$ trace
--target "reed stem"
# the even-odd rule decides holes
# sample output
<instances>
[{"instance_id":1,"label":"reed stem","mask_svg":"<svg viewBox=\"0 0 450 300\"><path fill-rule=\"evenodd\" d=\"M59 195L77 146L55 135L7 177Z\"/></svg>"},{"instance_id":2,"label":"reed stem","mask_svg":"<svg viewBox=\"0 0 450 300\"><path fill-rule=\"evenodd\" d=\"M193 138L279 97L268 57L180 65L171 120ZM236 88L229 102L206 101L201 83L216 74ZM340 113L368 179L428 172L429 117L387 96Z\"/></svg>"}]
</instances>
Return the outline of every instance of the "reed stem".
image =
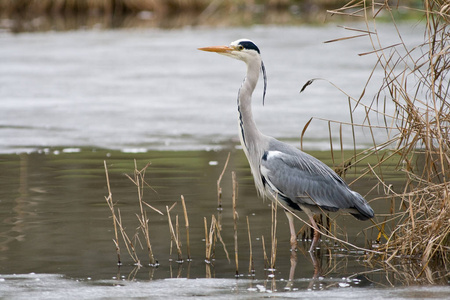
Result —
<instances>
[{"instance_id":1,"label":"reed stem","mask_svg":"<svg viewBox=\"0 0 450 300\"><path fill-rule=\"evenodd\" d=\"M228 153L228 155L222 171L217 181L217 192L218 210L221 210L222 208L222 190L221 185L220 185L224 174L228 164L230 156L230 153Z\"/></svg>"},{"instance_id":2,"label":"reed stem","mask_svg":"<svg viewBox=\"0 0 450 300\"><path fill-rule=\"evenodd\" d=\"M181 198L184 215L186 232L186 237L187 255L187 261L191 261L190 245L189 228L189 221L186 207L185 200L183 195L181 195Z\"/></svg>"},{"instance_id":3,"label":"reed stem","mask_svg":"<svg viewBox=\"0 0 450 300\"><path fill-rule=\"evenodd\" d=\"M117 218L115 212L114 204L112 196L108 171L106 161L104 161L104 166L107 184L108 192L108 196L105 196L105 199L111 211L111 215L113 220L114 232L114 237L113 241L115 245L116 249L117 257L118 261L117 263L119 266L122 265L121 258L120 248L118 236L117 223Z\"/></svg>"},{"instance_id":4,"label":"reed stem","mask_svg":"<svg viewBox=\"0 0 450 300\"><path fill-rule=\"evenodd\" d=\"M236 273L236 277L240 276L239 275L238 251L238 242L237 225L237 221L238 215L236 210L237 192L237 186L236 175L234 171L232 173L232 184L233 188L232 197L232 209L233 213L234 229L234 241L235 255Z\"/></svg>"}]
</instances>

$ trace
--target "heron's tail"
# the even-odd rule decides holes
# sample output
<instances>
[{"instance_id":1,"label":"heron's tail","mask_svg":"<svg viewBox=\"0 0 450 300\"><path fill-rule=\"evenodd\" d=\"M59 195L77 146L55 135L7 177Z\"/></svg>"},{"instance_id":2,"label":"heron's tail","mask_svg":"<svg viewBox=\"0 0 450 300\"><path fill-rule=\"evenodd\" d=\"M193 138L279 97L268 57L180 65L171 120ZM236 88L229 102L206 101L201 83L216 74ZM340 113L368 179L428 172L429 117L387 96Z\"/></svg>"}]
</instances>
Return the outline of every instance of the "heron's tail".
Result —
<instances>
[{"instance_id":1,"label":"heron's tail","mask_svg":"<svg viewBox=\"0 0 450 300\"><path fill-rule=\"evenodd\" d=\"M355 209L349 213L353 215L353 216L359 220L366 220L370 219L374 217L374 212L373 210L367 202L359 193L352 191L352 192L356 199L355 200L355 206L352 208Z\"/></svg>"}]
</instances>

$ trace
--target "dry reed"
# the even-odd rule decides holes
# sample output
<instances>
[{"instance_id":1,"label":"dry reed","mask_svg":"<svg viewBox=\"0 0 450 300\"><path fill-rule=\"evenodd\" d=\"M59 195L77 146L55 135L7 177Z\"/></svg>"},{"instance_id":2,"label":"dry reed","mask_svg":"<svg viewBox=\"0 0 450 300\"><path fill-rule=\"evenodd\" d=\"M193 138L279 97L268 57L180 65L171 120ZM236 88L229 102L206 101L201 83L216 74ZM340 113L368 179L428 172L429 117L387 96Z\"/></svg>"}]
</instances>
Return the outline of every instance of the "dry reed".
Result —
<instances>
[{"instance_id":1,"label":"dry reed","mask_svg":"<svg viewBox=\"0 0 450 300\"><path fill-rule=\"evenodd\" d=\"M264 235L262 235L261 238L263 254L264 265L266 270L269 268L270 263L267 255L265 243Z\"/></svg>"},{"instance_id":2,"label":"dry reed","mask_svg":"<svg viewBox=\"0 0 450 300\"><path fill-rule=\"evenodd\" d=\"M373 139L373 147L368 151L357 153L343 165L344 173L349 168L360 162L368 155L375 155L377 162L373 165L368 165L359 177L370 174L378 179L377 187L386 194L385 198L390 205L390 214L376 224L379 232L377 250L387 262L400 258L417 259L422 263L422 270L416 274L416 279L426 273L428 266L434 262L439 264L448 270L450 247L450 130L450 73L450 8L447 1L433 0L425 0L421 9L407 7L391 6L389 1L350 1L345 7L329 12L356 18L364 21L365 28L361 29L345 27L356 35L330 41L335 42L351 38L367 37L373 50L360 54L360 56L376 56L376 64L359 98L348 97L354 104L350 105L352 114L357 108L363 108L366 114L365 123L360 125L368 129ZM403 39L396 18L400 9L413 11L422 15L423 23L414 25L419 28L423 25L423 43L408 47ZM406 184L402 191L394 191L391 185L387 184L383 172L384 163L393 158L398 159L398 168L406 177ZM389 19L393 30L397 33L399 42L385 46L377 29L377 22L380 18ZM384 79L375 97L366 105L365 88L374 81L372 77L376 70L381 70ZM380 144L375 141L373 130L381 126L372 124L374 119L382 120L382 125L389 138ZM386 108L389 103L395 108L391 113ZM357 125L351 124L353 129Z\"/></svg>"},{"instance_id":3,"label":"dry reed","mask_svg":"<svg viewBox=\"0 0 450 300\"><path fill-rule=\"evenodd\" d=\"M271 253L270 264L270 268L273 272L275 269L276 260L277 248L277 217L278 207L277 202L271 202Z\"/></svg>"},{"instance_id":4,"label":"dry reed","mask_svg":"<svg viewBox=\"0 0 450 300\"><path fill-rule=\"evenodd\" d=\"M136 186L137 190L140 210L140 213L135 215L138 219L140 224L139 228L144 236L146 244L149 262L150 267L159 265L154 256L150 240L149 227L149 221L147 213L144 209L145 202L143 200L144 186L149 185L145 181L145 175L146 169L150 166L150 162L142 169L138 171L136 160L134 160L135 169L134 172L134 178L128 175L126 175ZM155 209L158 213L162 214L161 212ZM152 207L148 203L147 206Z\"/></svg>"},{"instance_id":5,"label":"dry reed","mask_svg":"<svg viewBox=\"0 0 450 300\"><path fill-rule=\"evenodd\" d=\"M232 175L232 183L233 187L232 198L232 209L234 225L234 245L235 255L236 273L236 277L240 276L239 275L239 271L238 252L238 241L237 224L238 214L236 209L237 193L237 184L235 172L233 170Z\"/></svg>"},{"instance_id":6,"label":"dry reed","mask_svg":"<svg viewBox=\"0 0 450 300\"><path fill-rule=\"evenodd\" d=\"M208 230L207 219L208 218L204 217L204 222L205 240L205 262L208 264L212 263L211 262L211 249L210 245L212 244L212 238L209 237Z\"/></svg>"},{"instance_id":7,"label":"dry reed","mask_svg":"<svg viewBox=\"0 0 450 300\"><path fill-rule=\"evenodd\" d=\"M170 214L171 209L175 206L173 204L171 208L167 207L166 205L166 209L171 237L171 241L175 243L175 246L177 250L178 257L177 261L178 263L182 263L183 262L181 246L181 242L179 241L178 226L178 214L176 217L176 231L173 226L172 221Z\"/></svg>"},{"instance_id":8,"label":"dry reed","mask_svg":"<svg viewBox=\"0 0 450 300\"><path fill-rule=\"evenodd\" d=\"M118 260L118 264L119 266L122 264L120 254L120 249L118 236L117 223L118 223L115 211L110 184L108 171L106 161L104 161L104 166L108 192L108 196L105 196L105 199L111 211L111 215L113 220L114 233L114 237L113 241L116 247L116 251Z\"/></svg>"},{"instance_id":9,"label":"dry reed","mask_svg":"<svg viewBox=\"0 0 450 300\"><path fill-rule=\"evenodd\" d=\"M208 230L207 219L208 218L204 217L205 240L205 262L208 264L212 264L215 256L215 242L218 238L222 245L228 261L230 261L228 252L225 244L220 233L219 225L215 216L213 214L211 217L211 224Z\"/></svg>"},{"instance_id":10,"label":"dry reed","mask_svg":"<svg viewBox=\"0 0 450 300\"><path fill-rule=\"evenodd\" d=\"M246 216L247 226L248 235L249 241L249 271L248 271L253 277L255 274L254 264L253 257L252 240L251 238L250 225L248 216Z\"/></svg>"},{"instance_id":11,"label":"dry reed","mask_svg":"<svg viewBox=\"0 0 450 300\"><path fill-rule=\"evenodd\" d=\"M185 196L181 195L181 198L184 216L185 222L186 234L186 238L187 256L187 261L191 261L192 260L190 251L190 247L189 228L189 222L186 205L185 202L184 197Z\"/></svg>"},{"instance_id":12,"label":"dry reed","mask_svg":"<svg viewBox=\"0 0 450 300\"><path fill-rule=\"evenodd\" d=\"M222 192L221 183L222 179L227 167L229 161L230 155L230 153L228 153L228 155L222 171L217 181L217 186L218 210L222 210Z\"/></svg>"},{"instance_id":13,"label":"dry reed","mask_svg":"<svg viewBox=\"0 0 450 300\"><path fill-rule=\"evenodd\" d=\"M117 209L117 214L114 206L115 204L112 199L112 195L106 161L104 163L108 192L108 196L104 196L110 210L113 219L114 233L114 237L113 241L116 247L116 251L118 256L118 264L121 265L122 263L120 256L120 244L118 236L120 231L122 239L129 254L132 259L137 266L140 267L141 263L136 250L136 245L140 244L142 248L140 233L143 235L148 256L149 264L151 266L157 266L159 265L158 261L154 257L150 239L149 226L149 220L147 212L144 208L145 205L163 216L163 213L146 202L143 199L144 186L149 186L145 181L145 173L150 164L147 164L143 169L139 170L135 161L134 160L135 167L133 179L130 175L125 175L133 182L137 189L139 205L139 212L136 216L139 222L139 225L132 239L126 232L122 223L122 219L120 209Z\"/></svg>"},{"instance_id":14,"label":"dry reed","mask_svg":"<svg viewBox=\"0 0 450 300\"><path fill-rule=\"evenodd\" d=\"M117 210L117 216L115 209L110 184L108 171L106 161L104 161L105 174L106 176L108 191L108 196L105 196L105 199L110 209L113 220L114 232L114 236L113 242L116 248L116 252L118 257L118 266L123 265L120 256L120 244L118 236L119 230L123 240L126 248L130 256L136 265L139 267L141 266L140 261L137 254L135 249L135 245L129 237L122 225L122 220L121 216L120 209Z\"/></svg>"}]
</instances>

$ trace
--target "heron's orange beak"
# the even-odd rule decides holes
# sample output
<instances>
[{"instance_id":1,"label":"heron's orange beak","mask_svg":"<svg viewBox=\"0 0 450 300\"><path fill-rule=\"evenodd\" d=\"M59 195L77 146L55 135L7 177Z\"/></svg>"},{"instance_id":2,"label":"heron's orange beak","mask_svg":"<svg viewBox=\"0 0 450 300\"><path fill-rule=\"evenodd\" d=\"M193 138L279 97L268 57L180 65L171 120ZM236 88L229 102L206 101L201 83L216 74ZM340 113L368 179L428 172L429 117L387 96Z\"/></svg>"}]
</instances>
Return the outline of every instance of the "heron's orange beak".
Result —
<instances>
[{"instance_id":1,"label":"heron's orange beak","mask_svg":"<svg viewBox=\"0 0 450 300\"><path fill-rule=\"evenodd\" d=\"M211 46L213 47L208 47L198 48L198 50L211 52L222 53L229 53L234 49L228 46Z\"/></svg>"}]
</instances>

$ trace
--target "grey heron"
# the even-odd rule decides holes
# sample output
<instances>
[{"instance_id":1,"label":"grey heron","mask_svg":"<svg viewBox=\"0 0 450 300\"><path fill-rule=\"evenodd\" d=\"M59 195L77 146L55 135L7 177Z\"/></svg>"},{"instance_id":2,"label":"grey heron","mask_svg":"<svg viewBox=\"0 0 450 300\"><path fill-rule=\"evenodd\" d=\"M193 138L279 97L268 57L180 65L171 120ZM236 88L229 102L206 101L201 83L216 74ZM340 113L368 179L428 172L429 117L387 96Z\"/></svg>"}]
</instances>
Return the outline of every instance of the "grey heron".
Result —
<instances>
[{"instance_id":1,"label":"grey heron","mask_svg":"<svg viewBox=\"0 0 450 300\"><path fill-rule=\"evenodd\" d=\"M351 190L341 177L321 161L291 145L279 141L260 132L257 127L253 117L251 103L252 95L259 78L260 70L263 72L264 84L263 103L265 98L266 84L266 75L259 48L249 39L241 39L233 42L228 46L218 46L199 48L199 50L213 52L234 58L245 62L247 66L247 74L239 90L237 99L239 132L241 144L249 163L257 191L260 196L269 198L273 201L279 201L286 207L293 210L304 211L308 217L314 230L314 235L309 252L314 251L320 236L318 227L314 219L314 215L323 211L335 212L341 209L351 214L359 220L366 220L374 217L374 212L365 199L358 193ZM285 210L289 222L291 246L294 248L297 242L297 236L294 225L294 217L289 210Z\"/></svg>"}]
</instances>

